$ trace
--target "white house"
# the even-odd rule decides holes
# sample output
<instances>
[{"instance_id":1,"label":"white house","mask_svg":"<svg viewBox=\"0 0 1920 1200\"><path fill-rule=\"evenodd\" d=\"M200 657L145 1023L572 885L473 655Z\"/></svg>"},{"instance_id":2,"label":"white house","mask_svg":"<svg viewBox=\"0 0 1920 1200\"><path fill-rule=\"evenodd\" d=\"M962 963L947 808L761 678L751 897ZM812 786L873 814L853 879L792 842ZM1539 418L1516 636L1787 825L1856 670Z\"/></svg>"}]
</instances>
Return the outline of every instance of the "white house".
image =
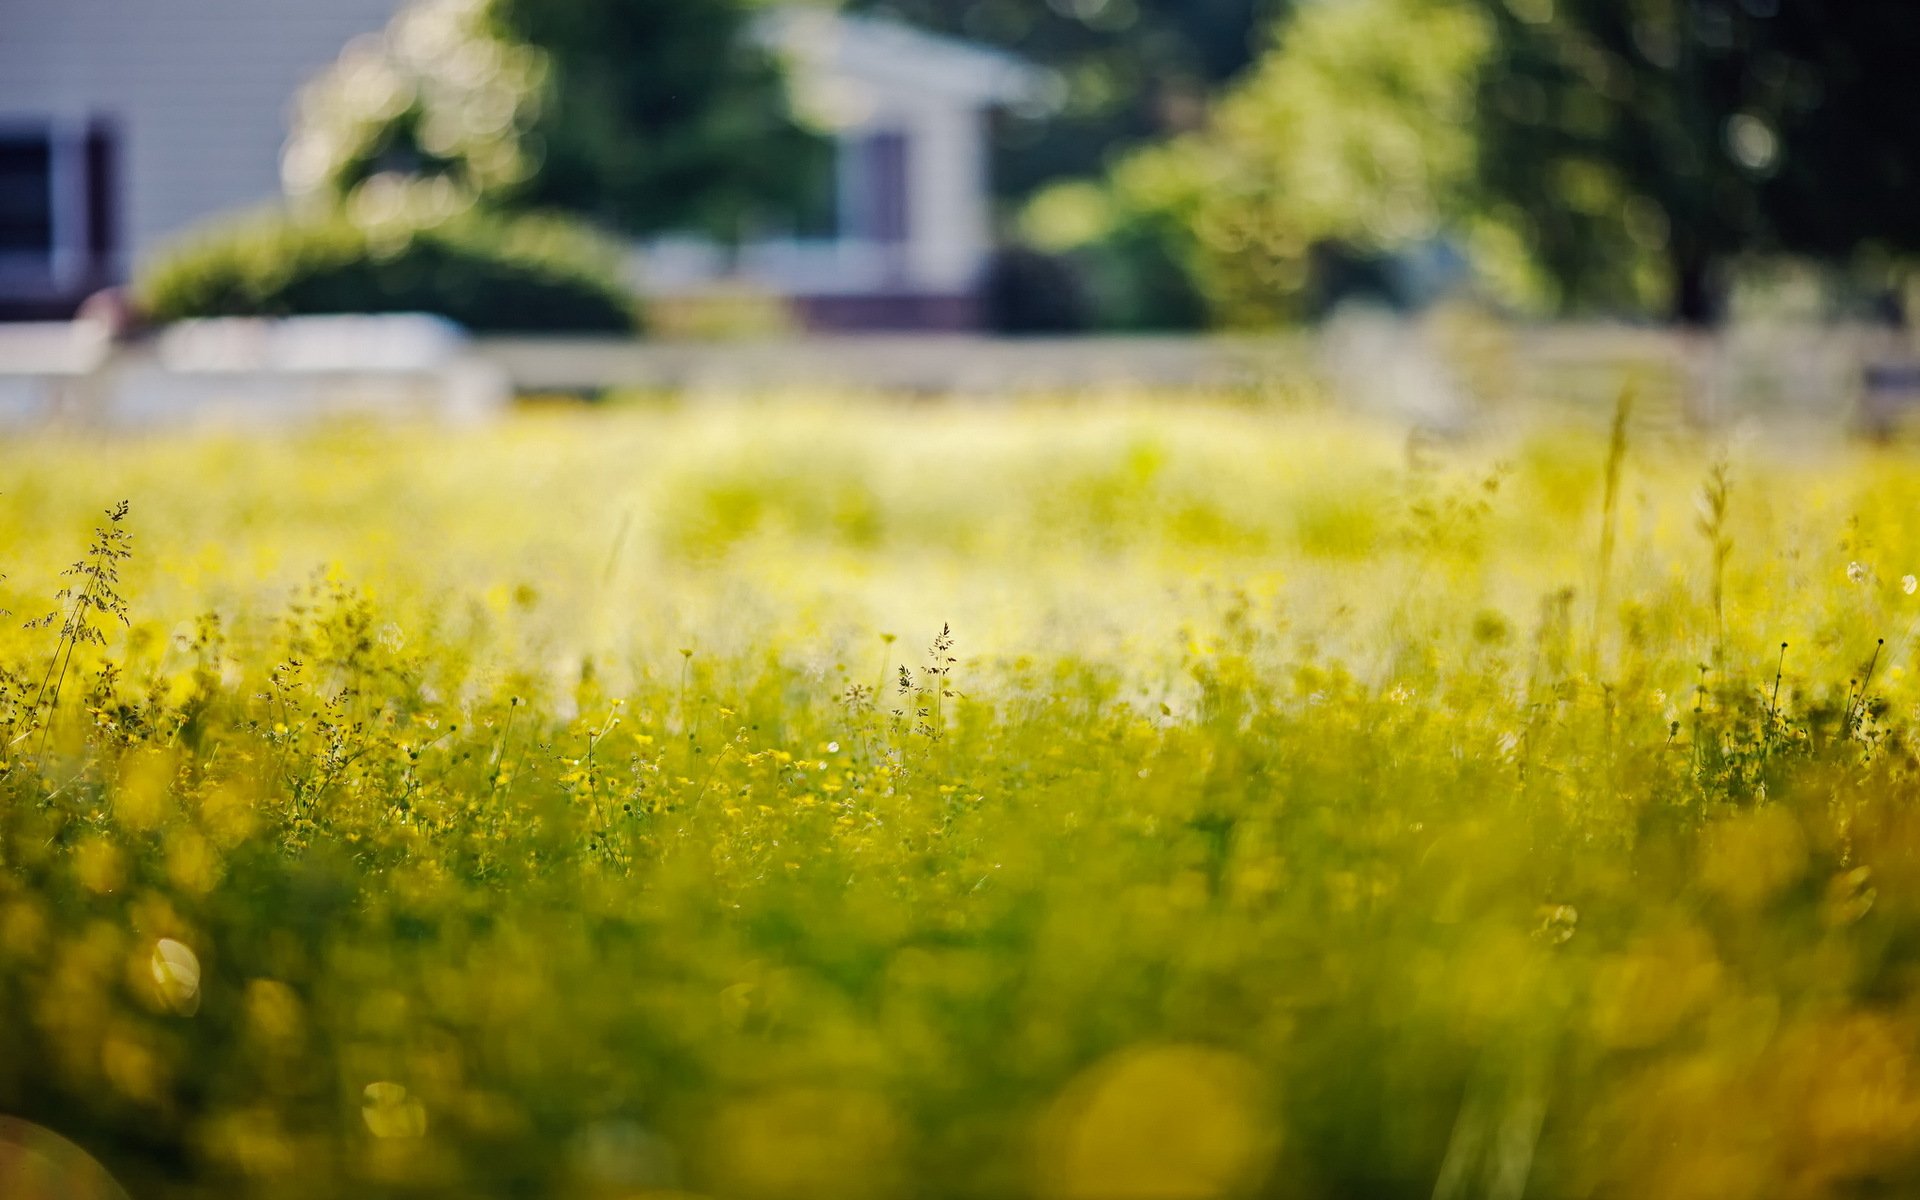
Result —
<instances>
[{"instance_id":1,"label":"white house","mask_svg":"<svg viewBox=\"0 0 1920 1200\"><path fill-rule=\"evenodd\" d=\"M656 295L696 294L727 282L792 299L810 326L829 328L956 328L977 322L977 290L993 248L989 166L989 117L996 107L1043 108L1051 101L1053 78L1009 54L883 20L845 16L814 8L780 11L762 23L758 35L787 60L796 108L812 123L835 134L837 163L834 229L820 236L763 238L730 251L694 239L662 239L643 248L639 276L642 288Z\"/></svg>"},{"instance_id":2,"label":"white house","mask_svg":"<svg viewBox=\"0 0 1920 1200\"><path fill-rule=\"evenodd\" d=\"M332 62L349 39L384 27L400 0L0 0L0 315L62 315L93 289L125 278L131 265L171 235L222 211L270 202L279 195L280 155L294 93L303 81Z\"/></svg>"},{"instance_id":3,"label":"white house","mask_svg":"<svg viewBox=\"0 0 1920 1200\"><path fill-rule=\"evenodd\" d=\"M356 37L381 32L401 0L0 0L0 317L65 315L94 289L125 279L134 264L172 236L219 213L270 202L279 195L281 156L296 91ZM683 295L720 285L755 287L792 299L812 323L836 327L962 325L972 319L972 298L991 248L986 122L993 106L1038 103L1045 96L1047 78L1009 56L881 21L797 11L768 20L761 34L790 59L797 103L838 138L837 227L829 237L763 240L726 252L697 242L666 240L642 249L643 279L659 294Z\"/></svg>"}]
</instances>

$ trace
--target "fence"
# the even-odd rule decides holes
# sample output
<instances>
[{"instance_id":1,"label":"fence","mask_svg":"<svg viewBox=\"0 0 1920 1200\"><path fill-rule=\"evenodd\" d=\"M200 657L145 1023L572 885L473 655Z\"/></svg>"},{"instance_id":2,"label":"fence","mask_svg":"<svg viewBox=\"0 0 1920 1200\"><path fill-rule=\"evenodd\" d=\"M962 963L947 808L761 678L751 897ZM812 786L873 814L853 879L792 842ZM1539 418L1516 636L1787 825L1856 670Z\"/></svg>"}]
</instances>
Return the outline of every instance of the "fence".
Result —
<instances>
[{"instance_id":1,"label":"fence","mask_svg":"<svg viewBox=\"0 0 1920 1200\"><path fill-rule=\"evenodd\" d=\"M1095 338L1012 340L960 336L833 338L742 343L551 339L470 339L443 322L421 316L191 322L133 342L114 343L86 324L0 326L0 425L131 429L198 424L274 425L346 416L469 421L499 414L516 394L676 393L705 400L796 391L1005 400L1032 395L1207 392L1319 394L1332 402L1447 429L1548 403L1605 410L1629 383L1649 408L1690 426L1713 427L1750 417L1858 425L1887 433L1920 401L1920 363L1907 340L1883 330L1845 326L1740 327L1712 336L1624 326L1518 326L1455 316L1410 323L1354 313L1311 333L1256 337Z\"/></svg>"}]
</instances>

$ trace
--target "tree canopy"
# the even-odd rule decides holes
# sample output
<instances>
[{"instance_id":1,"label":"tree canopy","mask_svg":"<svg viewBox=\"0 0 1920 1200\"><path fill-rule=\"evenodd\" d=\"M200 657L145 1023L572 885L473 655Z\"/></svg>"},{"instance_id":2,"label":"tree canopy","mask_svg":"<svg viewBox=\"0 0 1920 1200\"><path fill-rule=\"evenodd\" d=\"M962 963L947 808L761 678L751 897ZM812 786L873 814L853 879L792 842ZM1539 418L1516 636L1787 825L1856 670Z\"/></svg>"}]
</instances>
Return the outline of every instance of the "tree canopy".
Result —
<instances>
[{"instance_id":1,"label":"tree canopy","mask_svg":"<svg viewBox=\"0 0 1920 1200\"><path fill-rule=\"evenodd\" d=\"M1064 88L1059 107L1039 119L1007 121L999 131L997 185L1005 195L1024 196L1041 184L1065 177L1098 175L1117 152L1135 144L1189 130L1202 123L1212 94L1256 60L1267 27L1291 7L1288 0L847 0L848 9L887 14L931 29L1006 47L1058 72Z\"/></svg>"},{"instance_id":2,"label":"tree canopy","mask_svg":"<svg viewBox=\"0 0 1920 1200\"><path fill-rule=\"evenodd\" d=\"M1472 132L1473 81L1486 46L1486 31L1474 13L1449 0L1345 0L1303 5L1256 68L1232 86L1214 107L1207 127L1135 153L1117 165L1104 189L1064 184L1036 200L1024 221L1031 236L1051 249L1084 249L1097 276L1147 276L1154 286L1167 286L1167 262L1180 266L1213 323L1255 327L1310 315L1331 274L1364 275L1371 257L1420 245L1463 223L1476 146ZM1119 303L1128 313L1156 311L1139 296L1125 296ZM1160 267L1142 257L1150 237L1159 244Z\"/></svg>"},{"instance_id":3,"label":"tree canopy","mask_svg":"<svg viewBox=\"0 0 1920 1200\"><path fill-rule=\"evenodd\" d=\"M1698 322L1715 315L1725 266L1739 256L1779 252L1846 261L1864 253L1920 249L1920 138L1911 121L1920 92L1912 82L1920 57L1920 24L1907 4L1868 0L1632 0L1478 0L1494 38L1479 87L1480 182L1488 201L1516 224L1568 305L1632 303L1635 289L1621 268L1650 254L1661 264L1660 303L1677 319Z\"/></svg>"},{"instance_id":4,"label":"tree canopy","mask_svg":"<svg viewBox=\"0 0 1920 1200\"><path fill-rule=\"evenodd\" d=\"M757 210L787 208L810 187L821 162L818 140L791 119L778 63L747 34L754 8L745 0L416 0L398 15L384 37L354 44L303 96L284 172L293 193L342 199L381 172L446 178L490 205L570 210L631 232L697 228L733 237Z\"/></svg>"},{"instance_id":5,"label":"tree canopy","mask_svg":"<svg viewBox=\"0 0 1920 1200\"><path fill-rule=\"evenodd\" d=\"M1765 0L1325 0L1302 5L1275 31L1257 65L1223 90L1203 127L1124 158L1101 187L1056 187L1029 207L1027 223L1044 244L1087 247L1155 247L1161 261L1179 263L1215 321L1258 324L1310 314L1333 275L1353 279L1439 239L1462 253L1494 296L1545 311L1652 312L1695 323L1716 317L1730 276L1750 263L1786 257L1835 263L1858 280L1891 276L1920 249L1920 135L1912 124L1920 26L1893 3Z\"/></svg>"}]
</instances>

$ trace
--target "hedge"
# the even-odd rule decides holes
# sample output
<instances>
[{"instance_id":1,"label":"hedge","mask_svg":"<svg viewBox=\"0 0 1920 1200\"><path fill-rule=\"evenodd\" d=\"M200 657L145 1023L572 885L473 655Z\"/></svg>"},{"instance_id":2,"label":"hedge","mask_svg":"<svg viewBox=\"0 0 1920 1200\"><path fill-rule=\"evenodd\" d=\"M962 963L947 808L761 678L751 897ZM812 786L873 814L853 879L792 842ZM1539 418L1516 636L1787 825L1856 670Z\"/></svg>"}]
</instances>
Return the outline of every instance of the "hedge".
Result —
<instances>
[{"instance_id":1,"label":"hedge","mask_svg":"<svg viewBox=\"0 0 1920 1200\"><path fill-rule=\"evenodd\" d=\"M564 219L539 216L508 216L472 211L436 218L397 215L381 221L358 220L339 210L312 215L275 211L221 223L191 235L153 262L136 281L135 296L145 316L157 321L212 317L417 312L441 315L475 332L635 332L641 326L635 301L616 273L623 251Z\"/></svg>"}]
</instances>

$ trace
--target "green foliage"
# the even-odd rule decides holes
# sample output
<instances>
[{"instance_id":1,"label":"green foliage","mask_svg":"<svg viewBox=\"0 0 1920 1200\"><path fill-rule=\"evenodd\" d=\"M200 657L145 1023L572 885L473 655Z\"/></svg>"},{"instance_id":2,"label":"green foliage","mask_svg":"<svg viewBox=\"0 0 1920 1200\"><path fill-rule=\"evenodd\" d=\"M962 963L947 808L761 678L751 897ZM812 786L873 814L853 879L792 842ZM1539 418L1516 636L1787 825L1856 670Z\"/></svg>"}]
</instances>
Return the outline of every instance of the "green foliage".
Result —
<instances>
[{"instance_id":1,"label":"green foliage","mask_svg":"<svg viewBox=\"0 0 1920 1200\"><path fill-rule=\"evenodd\" d=\"M281 170L286 191L299 202L343 203L375 175L386 172L446 178L472 197L505 196L526 185L540 167L541 154L533 133L552 86L553 63L539 50L496 36L490 7L479 0L424 0L403 6L382 35L349 43L336 62L306 85L298 100Z\"/></svg>"},{"instance_id":2,"label":"green foliage","mask_svg":"<svg viewBox=\"0 0 1920 1200\"><path fill-rule=\"evenodd\" d=\"M579 210L624 229L643 232L672 228L699 228L735 238L761 209L789 210L804 201L831 163L825 144L793 123L777 62L745 37L753 6L743 0L648 0L640 4L601 0L494 0L495 23L510 41L538 48L553 62L555 86L534 129L545 156L517 203Z\"/></svg>"},{"instance_id":3,"label":"green foliage","mask_svg":"<svg viewBox=\"0 0 1920 1200\"><path fill-rule=\"evenodd\" d=\"M1002 46L1058 72L1064 88L1059 109L1034 118L1016 115L998 128L995 182L1004 195L1024 197L1048 182L1099 174L1117 151L1192 128L1202 117L1211 93L1250 65L1269 25L1282 19L1292 6L1287 0L1079 0L1039 4L1030 0L851 0L850 9L885 13L929 28Z\"/></svg>"},{"instance_id":4,"label":"green foliage","mask_svg":"<svg viewBox=\"0 0 1920 1200\"><path fill-rule=\"evenodd\" d=\"M142 310L161 321L204 317L417 312L442 315L476 332L632 332L637 324L636 305L614 271L621 254L571 223L553 218L492 215L470 210L438 213L388 189L374 189L350 211L305 214L270 212L237 221L227 219L188 238L144 267L135 289Z\"/></svg>"},{"instance_id":5,"label":"green foliage","mask_svg":"<svg viewBox=\"0 0 1920 1200\"><path fill-rule=\"evenodd\" d=\"M1615 3L1608 0L1479 0L1495 40L1478 96L1481 180L1490 200L1519 231L1554 281L1562 305L1651 306L1696 323L1717 315L1731 262L1742 255L1786 252L1848 262L1870 248L1883 254L1920 252L1920 218L1909 196L1920 173L1920 145L1909 128L1911 66L1920 56L1920 27L1899 4L1777 0L1742 3Z\"/></svg>"},{"instance_id":6,"label":"green foliage","mask_svg":"<svg viewBox=\"0 0 1920 1200\"><path fill-rule=\"evenodd\" d=\"M285 178L291 194L340 202L381 173L447 179L492 207L566 210L632 233L695 228L732 238L761 210L790 210L810 196L828 162L822 141L793 124L776 61L745 37L751 6L740 0L649 0L637 4L596 0L416 0L401 11L382 38L354 44L302 97L286 158Z\"/></svg>"},{"instance_id":7,"label":"green foliage","mask_svg":"<svg viewBox=\"0 0 1920 1200\"><path fill-rule=\"evenodd\" d=\"M1077 265L1065 258L1018 245L999 248L990 262L981 289L986 328L1007 335L1067 334L1086 331L1091 317L1083 279Z\"/></svg>"},{"instance_id":8,"label":"green foliage","mask_svg":"<svg viewBox=\"0 0 1920 1200\"><path fill-rule=\"evenodd\" d=\"M1021 233L1034 243L1077 264L1084 277L1095 323L1116 330L1191 330L1206 326L1210 313L1195 276L1192 233L1176 203L1157 206L1117 183L1070 182L1051 186L1032 199L1021 216Z\"/></svg>"},{"instance_id":9,"label":"green foliage","mask_svg":"<svg viewBox=\"0 0 1920 1200\"><path fill-rule=\"evenodd\" d=\"M1895 289L1920 245L1920 209L1907 198L1920 171L1920 143L1905 127L1906 79L1920 54L1920 26L1894 4L1829 5L1817 0L1626 4L1605 0L1353 0L1304 5L1281 27L1257 66L1221 95L1205 128L1135 154L1111 170L1094 220L1082 184L1040 199L1027 218L1050 248L1076 247L1094 263L1176 263L1216 324L1265 325L1313 314L1340 287L1390 256L1438 235L1463 249L1482 288L1509 305L1558 311L1661 312L1691 322L1716 316L1736 269L1765 256L1799 256L1841 265L1868 288ZM1113 308L1130 316L1142 308L1120 286Z\"/></svg>"},{"instance_id":10,"label":"green foliage","mask_svg":"<svg viewBox=\"0 0 1920 1200\"><path fill-rule=\"evenodd\" d=\"M1284 29L1260 65L1219 100L1207 129L1135 154L1111 172L1101 215L1075 221L1059 209L1071 201L1043 195L1028 217L1055 246L1079 238L1097 255L1142 261L1128 246L1154 246L1159 262L1181 266L1216 324L1261 326L1300 318L1332 284L1323 265L1339 255L1368 256L1404 249L1444 234L1464 232L1483 252L1496 280L1515 281L1496 230L1474 228L1469 200L1474 162L1473 89L1488 44L1485 26L1471 10L1449 0L1352 0L1304 6ZM1047 224L1066 226L1050 237Z\"/></svg>"}]
</instances>

